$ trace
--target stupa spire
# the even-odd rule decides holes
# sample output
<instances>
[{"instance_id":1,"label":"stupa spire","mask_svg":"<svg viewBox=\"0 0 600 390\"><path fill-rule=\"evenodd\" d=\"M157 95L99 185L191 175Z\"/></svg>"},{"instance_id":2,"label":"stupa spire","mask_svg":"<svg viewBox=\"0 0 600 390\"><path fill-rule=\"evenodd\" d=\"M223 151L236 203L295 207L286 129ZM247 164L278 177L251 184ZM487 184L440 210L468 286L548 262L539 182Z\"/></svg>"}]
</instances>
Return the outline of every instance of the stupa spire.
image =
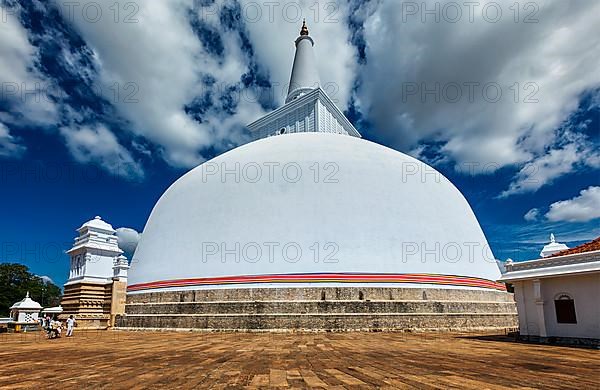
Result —
<instances>
[{"instance_id":1,"label":"stupa spire","mask_svg":"<svg viewBox=\"0 0 600 390\"><path fill-rule=\"evenodd\" d=\"M303 23L300 33L300 36L307 36L309 35L309 31L306 24L306 18L305 20L304 18Z\"/></svg>"},{"instance_id":2,"label":"stupa spire","mask_svg":"<svg viewBox=\"0 0 600 390\"><path fill-rule=\"evenodd\" d=\"M319 87L320 81L313 49L314 41L309 35L309 31L305 19L300 31L300 35L295 42L296 50L286 102L287 103L304 94Z\"/></svg>"},{"instance_id":3,"label":"stupa spire","mask_svg":"<svg viewBox=\"0 0 600 390\"><path fill-rule=\"evenodd\" d=\"M320 86L320 82L313 50L314 41L309 34L309 29L305 20L301 26L299 35L295 41L296 50L287 97L284 105L251 123L247 126L252 135L253 139L258 139L291 133L319 132L341 134L357 137L362 137L327 94Z\"/></svg>"}]
</instances>

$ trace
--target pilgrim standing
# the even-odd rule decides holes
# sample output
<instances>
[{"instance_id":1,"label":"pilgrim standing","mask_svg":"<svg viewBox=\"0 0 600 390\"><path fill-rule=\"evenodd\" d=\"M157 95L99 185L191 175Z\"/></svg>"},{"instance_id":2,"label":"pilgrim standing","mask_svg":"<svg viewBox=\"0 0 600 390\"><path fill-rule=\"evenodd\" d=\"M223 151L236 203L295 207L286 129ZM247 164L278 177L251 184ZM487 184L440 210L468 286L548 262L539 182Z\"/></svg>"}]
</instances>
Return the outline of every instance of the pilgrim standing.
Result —
<instances>
[{"instance_id":1,"label":"pilgrim standing","mask_svg":"<svg viewBox=\"0 0 600 390\"><path fill-rule=\"evenodd\" d=\"M75 320L73 316L74 315L70 315L66 322L67 322L67 331L66 335L67 337L71 337L73 334L74 326L76 321Z\"/></svg>"}]
</instances>

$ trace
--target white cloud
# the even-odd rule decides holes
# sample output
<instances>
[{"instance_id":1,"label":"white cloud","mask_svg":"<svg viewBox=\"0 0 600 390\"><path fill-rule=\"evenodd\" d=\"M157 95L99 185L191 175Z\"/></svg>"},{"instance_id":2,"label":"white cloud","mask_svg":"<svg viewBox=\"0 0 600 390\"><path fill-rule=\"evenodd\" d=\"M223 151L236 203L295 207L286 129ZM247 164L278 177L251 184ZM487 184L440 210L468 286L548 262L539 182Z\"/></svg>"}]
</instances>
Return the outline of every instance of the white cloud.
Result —
<instances>
[{"instance_id":1,"label":"white cloud","mask_svg":"<svg viewBox=\"0 0 600 390\"><path fill-rule=\"evenodd\" d=\"M549 210L545 215L548 220L553 221L584 222L592 220L600 217L600 186L590 186L590 187L581 191L579 196L573 198L568 200L560 201L551 204Z\"/></svg>"},{"instance_id":2,"label":"white cloud","mask_svg":"<svg viewBox=\"0 0 600 390\"><path fill-rule=\"evenodd\" d=\"M141 236L142 235L135 230L130 228L123 227L116 229L116 233L118 241L119 248L125 252L125 256L132 260L133 256L136 249Z\"/></svg>"},{"instance_id":3,"label":"white cloud","mask_svg":"<svg viewBox=\"0 0 600 390\"><path fill-rule=\"evenodd\" d=\"M425 151L423 143L434 142L442 147L435 161L454 161L459 169L467 164L474 173L490 172L508 165L523 164L504 196L533 191L578 168L583 151L591 150L585 142L559 142L562 135L555 131L577 107L583 92L600 86L600 34L596 33L600 18L600 3L551 1L538 2L537 23L522 23L531 10L521 10L517 24L510 3L500 3L504 15L497 24L484 20L481 3L475 8L473 21L469 20L469 10L462 5L462 16L457 23L448 22L442 8L454 1L411 3L419 8L417 15L407 15L407 2L370 1L355 8L355 2L299 0L290 7L288 3L261 3L241 1L243 23L255 56L250 58L236 25L233 29L218 13L225 7L234 7L235 0L218 0L215 5L195 0L134 2L132 8L118 2L119 14L114 13L114 0L76 2L72 16L64 2L53 1L80 34L92 52L98 78L91 69L82 69L77 51L62 51L63 62L96 87L115 108L136 141L131 150L135 153L159 149L162 158L174 166L190 167L202 162L210 154L246 142L242 127L264 114L252 90L245 89L240 80L252 67L253 61L269 75L277 103L283 103L294 54L293 41L305 16L316 43L315 48L322 83L332 83L328 91L344 110L352 96L367 119L374 124L378 138L399 150ZM36 51L29 43L26 31L11 14L8 22L0 26L0 79L44 81L44 77L35 71ZM56 107L47 95L43 104L25 105L20 115L45 124L63 120L63 128L74 129L89 114L61 105L65 118L57 118ZM213 48L204 46L190 25L191 11L224 43L222 56L215 55ZM186 111L186 105L207 92L202 80L207 74L214 78L216 87L207 98L215 106L193 119ZM367 63L359 66L356 49L349 41L356 31L346 23L350 16L354 21L364 21ZM225 87L241 88L241 98L233 114L218 107ZM499 101L491 104L489 89L485 100L482 85L493 82L503 92ZM438 87L441 100L436 102L433 95L407 95L407 88L429 89ZM589 152L583 165L600 167L600 154ZM103 13L98 21L86 20L83 10L88 6L88 16L98 5ZM421 11L441 6L439 23ZM448 100L456 84L463 94L456 103ZM469 82L475 82L473 102L469 97ZM262 14L256 21L251 17L257 9ZM128 152L120 152L127 159L134 159ZM353 97L355 80L360 87ZM537 99L538 103L526 103L527 98ZM125 23L129 15L134 23Z\"/></svg>"},{"instance_id":4,"label":"white cloud","mask_svg":"<svg viewBox=\"0 0 600 390\"><path fill-rule=\"evenodd\" d=\"M41 279L42 279L45 284L55 284L55 283L51 277L45 275L39 276L41 275L35 275L37 276Z\"/></svg>"},{"instance_id":5,"label":"white cloud","mask_svg":"<svg viewBox=\"0 0 600 390\"><path fill-rule=\"evenodd\" d=\"M23 154L26 149L23 145L19 144L16 138L11 135L8 129L4 124L0 123L0 157L19 157Z\"/></svg>"},{"instance_id":6,"label":"white cloud","mask_svg":"<svg viewBox=\"0 0 600 390\"><path fill-rule=\"evenodd\" d=\"M577 148L571 144L563 148L551 150L546 154L527 163L517 174L514 181L510 185L508 189L501 193L501 197L506 197L510 195L527 192L535 191L544 185L549 183L556 178L573 171L575 165L578 161L578 155Z\"/></svg>"},{"instance_id":7,"label":"white cloud","mask_svg":"<svg viewBox=\"0 0 600 390\"><path fill-rule=\"evenodd\" d=\"M568 129L561 131L561 140L558 145L555 145L544 153L537 156L523 166L523 167L515 176L510 184L508 189L502 192L499 196L501 198L516 194L536 191L543 186L548 185L558 178L574 171L578 168L586 166L597 168L600 155L592 143L587 138Z\"/></svg>"},{"instance_id":8,"label":"white cloud","mask_svg":"<svg viewBox=\"0 0 600 390\"><path fill-rule=\"evenodd\" d=\"M198 85L200 61L199 57L200 47L184 17L181 1L132 3L136 6L121 14L115 23L114 14L108 14L112 1L84 1L79 3L78 12L69 13L69 8L58 2L58 6L66 19L74 24L94 54L100 73L97 89L118 109L119 113L132 123L134 132L165 148L165 158L175 164L192 165L202 161L196 149L210 145L211 138L207 131L202 131L199 125L184 113L184 105L191 100ZM89 20L81 10L87 7L98 7L103 10L103 16L96 23ZM133 12L130 22L122 20Z\"/></svg>"},{"instance_id":9,"label":"white cloud","mask_svg":"<svg viewBox=\"0 0 600 390\"><path fill-rule=\"evenodd\" d=\"M58 120L58 111L51 97L57 89L45 77L36 70L35 64L37 60L37 50L29 43L27 31L20 23L18 19L19 7L11 8L0 5L0 63L0 99L9 104L9 110L0 113L0 117L6 124L16 124L20 126L31 124L45 126L53 124Z\"/></svg>"},{"instance_id":10,"label":"white cloud","mask_svg":"<svg viewBox=\"0 0 600 390\"><path fill-rule=\"evenodd\" d=\"M244 142L242 127L263 114L259 104L241 99L235 115L212 108L202 115L202 124L186 114L185 106L207 91L201 81L205 74L215 78L215 88L210 96L213 102L218 102L224 88L240 83L241 76L248 71L248 62L237 33L218 24L214 25L224 42L224 58L217 58L200 41L193 31L188 18L194 2L190 0L176 0L167 2L151 2L135 3L139 8L133 13L134 23L115 22L112 14L104 16L94 23L87 20L81 12L75 12L72 21L94 53L100 75L97 89L104 92L105 96L132 125L132 130L136 135L144 137L162 149L164 159L176 166L194 166L205 160L201 150L209 147L224 148ZM85 1L81 3L81 10L88 4L99 4L103 10L109 11L114 1ZM115 85L119 91L119 96L115 98ZM133 9L120 16L130 15ZM65 17L68 10L62 7Z\"/></svg>"},{"instance_id":11,"label":"white cloud","mask_svg":"<svg viewBox=\"0 0 600 390\"><path fill-rule=\"evenodd\" d=\"M539 209L535 208L531 208L524 216L524 219L529 222L534 221L536 221L539 217L540 212Z\"/></svg>"},{"instance_id":12,"label":"white cloud","mask_svg":"<svg viewBox=\"0 0 600 390\"><path fill-rule=\"evenodd\" d=\"M578 106L580 96L585 91L600 87L600 33L600 2L536 1L539 10L535 15L538 23L523 23L523 19L533 9L521 10L517 24L508 3L500 3L503 13L499 22L491 23L483 18L483 2L474 8L474 21L469 21L469 10L462 6L462 16L457 23L448 22L453 16L446 4L463 4L449 1L412 4L419 8L415 16L406 11L407 2L383 1L365 17L365 34L368 63L361 70L362 86L357 94L361 109L373 123L382 138L397 148L410 150L420 143L433 141L443 143L442 152L459 164L478 163L488 172L508 165L530 163L545 164L545 174L553 177L570 171L573 149L549 150L559 136L554 132ZM492 103L494 87L484 95L482 85L495 82L503 94L497 102ZM440 21L436 23L433 15L424 14L424 7L430 10L440 6ZM469 82L479 83L470 99ZM426 89L433 90L438 86L440 92L422 96ZM463 92L456 102L452 102L457 91ZM522 182L512 190L527 189ZM556 165L562 162L567 164L566 170ZM413 95L408 92L414 87L419 91ZM539 102L525 102L528 97Z\"/></svg>"},{"instance_id":13,"label":"white cloud","mask_svg":"<svg viewBox=\"0 0 600 390\"><path fill-rule=\"evenodd\" d=\"M114 134L103 125L97 125L93 126L82 126L78 128L64 127L60 129L60 132L66 140L67 147L76 160L81 163L92 163L97 164L109 172L115 175L133 180L138 180L144 177L144 172L139 162L135 160L127 150L119 142Z\"/></svg>"},{"instance_id":14,"label":"white cloud","mask_svg":"<svg viewBox=\"0 0 600 390\"><path fill-rule=\"evenodd\" d=\"M228 148L247 141L242 131L244 126L265 114L256 95L265 92L245 88L241 83L242 76L250 70L250 59L237 28L232 28L219 17L223 7L234 7L235 1L224 0L202 7L202 2L187 0L135 3L139 8L132 14L137 23L114 22L113 0L80 2L72 16L62 2L55 2L66 18L71 21L93 51L100 74L97 89L103 91L105 96L130 123L134 134L145 138L163 150L163 158L172 165L188 167L199 164L205 159L203 148ZM242 2L242 18L255 54L254 60L270 75L275 100L282 104L289 79L294 53L293 39L298 35L302 16L306 17L316 41L315 49L322 80L330 82L328 90L343 109L349 100L356 71L355 50L349 42L350 34L346 21L347 7L335 6L330 2L315 7L314 2L302 0L291 8L278 3L274 5L271 19L268 5L253 2L251 7L259 7L262 17L255 21L249 2ZM185 106L207 91L201 79L208 74L216 81L208 98L216 106L201 115L201 123L186 114ZM195 12L199 21L219 37L223 44L222 56L215 55L214 48L204 46L190 25L190 12ZM221 109L219 100L230 85L241 89L236 96L238 103L234 115ZM82 9L98 5L104 12L103 18L93 23L86 19ZM120 90L120 97L115 100L115 85ZM298 3L302 9L297 17L294 12Z\"/></svg>"}]
</instances>

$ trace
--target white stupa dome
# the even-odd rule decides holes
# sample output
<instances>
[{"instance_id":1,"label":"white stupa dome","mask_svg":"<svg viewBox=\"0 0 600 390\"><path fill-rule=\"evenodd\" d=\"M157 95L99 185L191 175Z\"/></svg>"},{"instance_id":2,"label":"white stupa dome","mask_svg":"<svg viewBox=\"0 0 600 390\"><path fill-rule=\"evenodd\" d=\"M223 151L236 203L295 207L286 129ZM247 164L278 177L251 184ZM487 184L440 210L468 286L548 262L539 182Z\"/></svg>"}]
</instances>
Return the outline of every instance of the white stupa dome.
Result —
<instances>
[{"instance_id":1,"label":"white stupa dome","mask_svg":"<svg viewBox=\"0 0 600 390\"><path fill-rule=\"evenodd\" d=\"M174 183L160 199L152 211L132 261L129 282L129 292L153 290L228 287L310 285L389 284L408 286L430 285L478 288L500 288L495 282L501 275L478 222L466 200L451 182L429 166L409 156L383 146L356 137L318 132L289 134L261 139L227 152L195 168Z\"/></svg>"}]
</instances>

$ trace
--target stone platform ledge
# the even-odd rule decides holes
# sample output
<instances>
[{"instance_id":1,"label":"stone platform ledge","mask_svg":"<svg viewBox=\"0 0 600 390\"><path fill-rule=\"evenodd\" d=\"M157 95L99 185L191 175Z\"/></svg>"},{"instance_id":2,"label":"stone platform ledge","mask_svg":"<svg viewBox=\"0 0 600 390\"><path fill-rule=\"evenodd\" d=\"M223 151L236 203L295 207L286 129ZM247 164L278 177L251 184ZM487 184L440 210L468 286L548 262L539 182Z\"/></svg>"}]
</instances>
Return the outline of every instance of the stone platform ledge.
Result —
<instances>
[{"instance_id":1,"label":"stone platform ledge","mask_svg":"<svg viewBox=\"0 0 600 390\"><path fill-rule=\"evenodd\" d=\"M514 302L457 302L415 301L411 302L401 301L312 301L308 302L294 301L278 302L229 302L213 303L203 302L181 303L166 303L147 305L126 305L125 314L132 316L146 314L268 314L275 313L298 314L310 313L318 314L353 313L492 313L516 313L516 308Z\"/></svg>"},{"instance_id":2,"label":"stone platform ledge","mask_svg":"<svg viewBox=\"0 0 600 390\"><path fill-rule=\"evenodd\" d=\"M58 316L58 317L64 324L71 314L73 315L76 321L76 325L75 330L105 330L109 327L110 317L106 315L91 315L72 313L66 313L62 312L64 313Z\"/></svg>"},{"instance_id":3,"label":"stone platform ledge","mask_svg":"<svg viewBox=\"0 0 600 390\"><path fill-rule=\"evenodd\" d=\"M503 291L476 289L454 288L419 287L370 287L348 286L346 287L296 287L246 288L198 289L165 291L131 292L127 295L126 304L135 304L189 302L224 301L368 301L384 300L397 301L415 300L422 301L435 301L439 300L462 301L481 301L514 302L514 294Z\"/></svg>"},{"instance_id":4,"label":"stone platform ledge","mask_svg":"<svg viewBox=\"0 0 600 390\"><path fill-rule=\"evenodd\" d=\"M421 316L508 316L513 317L517 316L517 312L509 313L489 313L463 312L449 313L445 312L439 313L435 312L419 313L408 312L394 313L384 313L257 313L216 313L168 314L126 314L123 318L147 317L151 318L156 317L271 317L307 317L311 316L315 317L358 316L356 317L365 316L369 317L398 316L416 317Z\"/></svg>"},{"instance_id":5,"label":"stone platform ledge","mask_svg":"<svg viewBox=\"0 0 600 390\"><path fill-rule=\"evenodd\" d=\"M140 327L113 327L108 331L123 332L167 332L183 333L187 332L194 333L282 333L303 334L326 333L356 333L360 332L375 333L383 332L390 333L442 333L469 334L473 333L500 334L507 334L519 330L515 327L496 327L446 328L385 328L337 329L294 329L290 328L272 329L248 329L228 328L224 329L216 328L162 328Z\"/></svg>"},{"instance_id":6,"label":"stone platform ledge","mask_svg":"<svg viewBox=\"0 0 600 390\"><path fill-rule=\"evenodd\" d=\"M95 331L98 330L105 330L109 329L109 326L91 327L78 326L74 328L76 330L74 331L81 330L89 331L93 330Z\"/></svg>"},{"instance_id":7,"label":"stone platform ledge","mask_svg":"<svg viewBox=\"0 0 600 390\"><path fill-rule=\"evenodd\" d=\"M299 303L324 303L322 302L335 303L378 302L409 303L458 303L495 304L514 304L514 301L497 301L459 300L421 299L411 299L413 300L403 299L392 300L386 299L362 299L364 300L351 299L321 300L314 299L310 300L292 300L288 301L278 300L230 300L208 301L160 302L137 302L127 303L126 306L178 305L203 304L210 304L263 303L284 303L288 302Z\"/></svg>"}]
</instances>

